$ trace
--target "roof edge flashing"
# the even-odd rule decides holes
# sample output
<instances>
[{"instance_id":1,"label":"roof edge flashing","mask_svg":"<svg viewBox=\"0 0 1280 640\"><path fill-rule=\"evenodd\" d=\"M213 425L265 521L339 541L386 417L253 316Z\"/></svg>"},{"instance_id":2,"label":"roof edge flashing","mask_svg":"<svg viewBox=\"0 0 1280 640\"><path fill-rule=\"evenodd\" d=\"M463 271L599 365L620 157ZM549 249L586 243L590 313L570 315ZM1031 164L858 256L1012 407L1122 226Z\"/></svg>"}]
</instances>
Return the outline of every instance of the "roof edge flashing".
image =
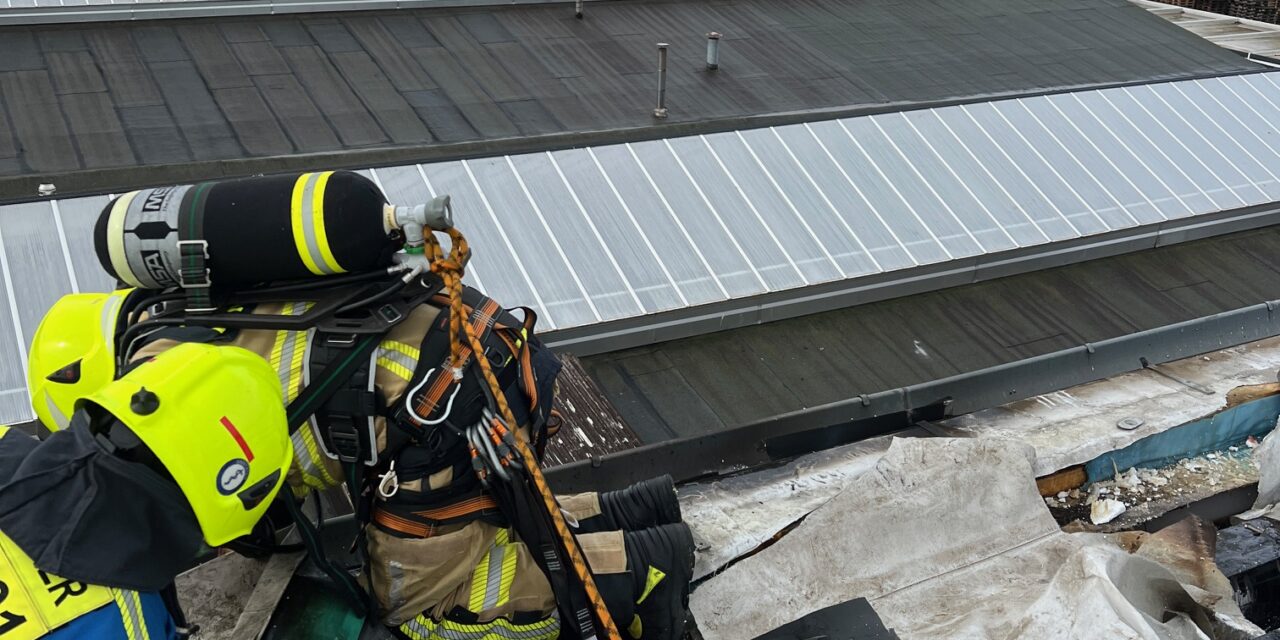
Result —
<instances>
[{"instance_id":1,"label":"roof edge flashing","mask_svg":"<svg viewBox=\"0 0 1280 640\"><path fill-rule=\"evenodd\" d=\"M151 2L136 2L130 4L117 4L39 7L15 9L0 9L0 26L27 26L32 25L155 20L193 18L236 17L317 13L331 13L428 8L502 7L516 5L563 3L564 0L395 0L186 0Z\"/></svg>"}]
</instances>

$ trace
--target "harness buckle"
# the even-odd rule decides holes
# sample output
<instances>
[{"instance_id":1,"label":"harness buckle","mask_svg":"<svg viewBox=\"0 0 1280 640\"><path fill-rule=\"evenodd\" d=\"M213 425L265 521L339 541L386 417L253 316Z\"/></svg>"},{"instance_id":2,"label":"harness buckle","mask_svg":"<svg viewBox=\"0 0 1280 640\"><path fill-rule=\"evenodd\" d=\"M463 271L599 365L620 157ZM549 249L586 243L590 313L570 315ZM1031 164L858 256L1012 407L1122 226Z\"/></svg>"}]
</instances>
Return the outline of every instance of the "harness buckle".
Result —
<instances>
[{"instance_id":1,"label":"harness buckle","mask_svg":"<svg viewBox=\"0 0 1280 640\"><path fill-rule=\"evenodd\" d=\"M379 496L385 500L393 497L398 491L399 486L398 481L398 476L395 470L395 460L392 460L387 472L381 475L377 490Z\"/></svg>"},{"instance_id":2,"label":"harness buckle","mask_svg":"<svg viewBox=\"0 0 1280 640\"><path fill-rule=\"evenodd\" d=\"M185 263L179 268L179 286L184 289L210 288L210 271L203 262L209 258L207 241L202 240L178 240L177 245L181 262ZM185 265L188 259L192 259L195 264L191 268Z\"/></svg>"},{"instance_id":3,"label":"harness buckle","mask_svg":"<svg viewBox=\"0 0 1280 640\"><path fill-rule=\"evenodd\" d=\"M360 455L368 445L362 441L370 435L370 430L361 428L354 423L339 419L331 419L327 429L329 454L344 463L361 462L367 465L373 464L377 460L370 460ZM376 457L376 452L369 453Z\"/></svg>"},{"instance_id":4,"label":"harness buckle","mask_svg":"<svg viewBox=\"0 0 1280 640\"><path fill-rule=\"evenodd\" d=\"M348 347L356 343L357 334L324 334L323 337L325 346L333 346Z\"/></svg>"}]
</instances>

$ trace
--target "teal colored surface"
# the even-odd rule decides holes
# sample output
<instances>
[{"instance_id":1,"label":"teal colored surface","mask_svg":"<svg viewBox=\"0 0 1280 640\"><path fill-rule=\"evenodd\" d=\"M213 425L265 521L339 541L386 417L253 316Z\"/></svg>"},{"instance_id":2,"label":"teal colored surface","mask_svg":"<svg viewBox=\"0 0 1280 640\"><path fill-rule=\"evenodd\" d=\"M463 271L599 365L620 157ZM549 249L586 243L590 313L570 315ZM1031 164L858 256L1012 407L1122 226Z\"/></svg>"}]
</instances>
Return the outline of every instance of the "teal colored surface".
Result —
<instances>
[{"instance_id":1,"label":"teal colored surface","mask_svg":"<svg viewBox=\"0 0 1280 640\"><path fill-rule=\"evenodd\" d=\"M1085 465L1089 482L1112 478L1117 470L1124 471L1133 467L1153 468L1166 466L1180 459L1237 445L1251 436L1261 437L1273 429L1280 414L1280 396L1270 396L1234 407L1204 419L1176 427L1140 440L1125 448L1101 456Z\"/></svg>"}]
</instances>

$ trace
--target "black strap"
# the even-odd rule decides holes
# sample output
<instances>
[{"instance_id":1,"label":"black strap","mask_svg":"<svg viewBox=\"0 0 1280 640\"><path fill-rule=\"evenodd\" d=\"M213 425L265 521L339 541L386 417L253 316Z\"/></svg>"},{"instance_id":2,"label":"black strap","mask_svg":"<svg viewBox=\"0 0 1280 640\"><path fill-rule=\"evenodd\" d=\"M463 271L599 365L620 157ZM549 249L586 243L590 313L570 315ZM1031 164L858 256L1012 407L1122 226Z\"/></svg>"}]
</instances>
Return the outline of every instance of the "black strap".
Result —
<instances>
[{"instance_id":1,"label":"black strap","mask_svg":"<svg viewBox=\"0 0 1280 640\"><path fill-rule=\"evenodd\" d=\"M207 262L209 257L207 242L204 238L204 222L205 204L208 194L214 183L206 182L195 186L185 194L181 205L182 209L179 220L179 239L178 244L180 265L179 284L187 296L186 312L191 313L210 313L216 310L212 302L210 291L211 284Z\"/></svg>"},{"instance_id":2,"label":"black strap","mask_svg":"<svg viewBox=\"0 0 1280 640\"><path fill-rule=\"evenodd\" d=\"M378 459L374 418L387 413L384 400L374 387L372 348L364 356L351 364L330 396L312 414L322 448L327 455L345 464L358 461L365 465L375 465ZM322 380L334 363L344 360L351 349L350 338L343 336L343 341L336 344L330 343L328 335L317 333L312 341L310 365L319 375Z\"/></svg>"},{"instance_id":3,"label":"black strap","mask_svg":"<svg viewBox=\"0 0 1280 640\"><path fill-rule=\"evenodd\" d=\"M370 355L381 340L382 336L378 334L357 335L355 343L350 349L325 367L318 380L314 379L286 408L289 430L291 435L344 386L346 382L362 364L366 365Z\"/></svg>"},{"instance_id":4,"label":"black strap","mask_svg":"<svg viewBox=\"0 0 1280 640\"><path fill-rule=\"evenodd\" d=\"M284 493L280 495L288 509L310 558L327 576L337 584L358 616L365 617L370 610L369 602L370 596L347 571L333 564L324 551L323 544L315 527L303 513L291 495Z\"/></svg>"},{"instance_id":5,"label":"black strap","mask_svg":"<svg viewBox=\"0 0 1280 640\"><path fill-rule=\"evenodd\" d=\"M188 620L178 598L175 583L171 582L158 593L168 613L173 620L176 634L180 640L185 640L198 632L200 628L199 625L192 625Z\"/></svg>"},{"instance_id":6,"label":"black strap","mask_svg":"<svg viewBox=\"0 0 1280 640\"><path fill-rule=\"evenodd\" d=\"M594 618L583 586L565 564L566 560L561 541L555 533L551 518L526 471L513 469L515 477L511 483L494 483L494 494L520 538L535 555L535 559L548 579L561 615L563 630L573 630L580 640L596 638Z\"/></svg>"}]
</instances>

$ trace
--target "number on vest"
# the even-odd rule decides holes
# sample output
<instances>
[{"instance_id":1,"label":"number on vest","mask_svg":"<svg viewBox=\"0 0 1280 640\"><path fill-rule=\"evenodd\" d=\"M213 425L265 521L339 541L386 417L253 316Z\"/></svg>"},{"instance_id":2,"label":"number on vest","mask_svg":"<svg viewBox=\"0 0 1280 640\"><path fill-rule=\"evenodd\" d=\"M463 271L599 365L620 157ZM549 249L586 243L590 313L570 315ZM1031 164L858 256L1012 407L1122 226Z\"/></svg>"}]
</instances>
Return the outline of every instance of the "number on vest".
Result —
<instances>
[{"instance_id":1,"label":"number on vest","mask_svg":"<svg viewBox=\"0 0 1280 640\"><path fill-rule=\"evenodd\" d=\"M0 610L0 635L6 634L12 631L26 622L27 618L7 610ZM4 601L8 598L10 589L6 582L0 581L0 606L3 606Z\"/></svg>"}]
</instances>

